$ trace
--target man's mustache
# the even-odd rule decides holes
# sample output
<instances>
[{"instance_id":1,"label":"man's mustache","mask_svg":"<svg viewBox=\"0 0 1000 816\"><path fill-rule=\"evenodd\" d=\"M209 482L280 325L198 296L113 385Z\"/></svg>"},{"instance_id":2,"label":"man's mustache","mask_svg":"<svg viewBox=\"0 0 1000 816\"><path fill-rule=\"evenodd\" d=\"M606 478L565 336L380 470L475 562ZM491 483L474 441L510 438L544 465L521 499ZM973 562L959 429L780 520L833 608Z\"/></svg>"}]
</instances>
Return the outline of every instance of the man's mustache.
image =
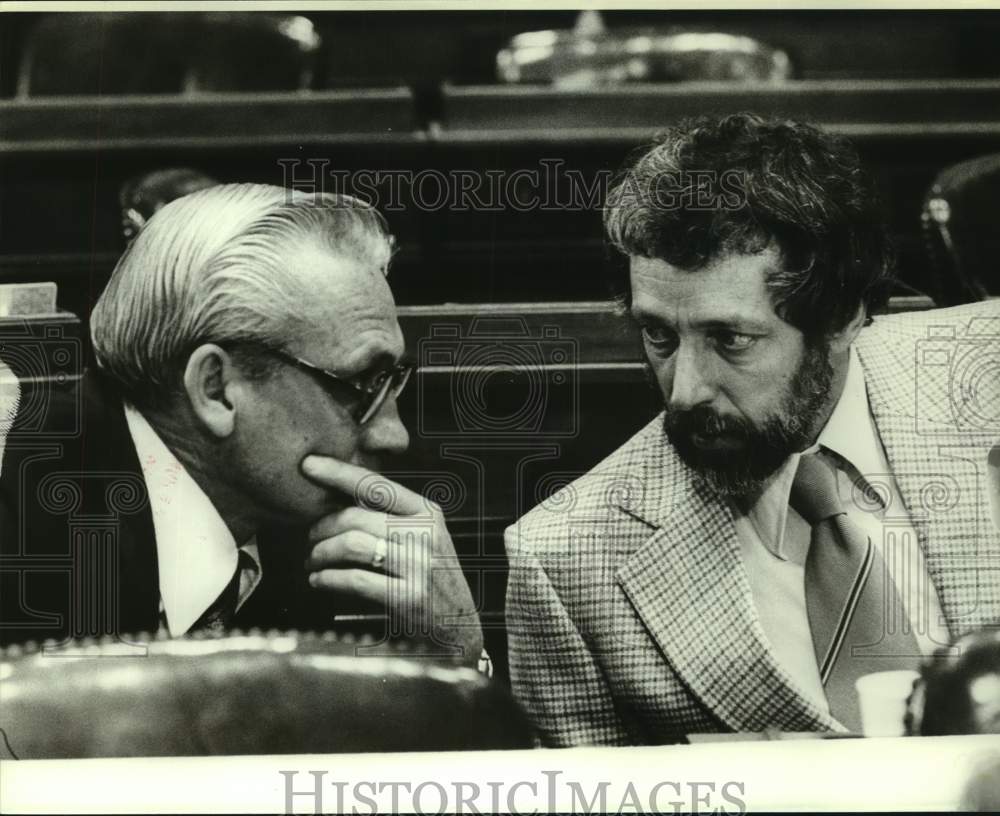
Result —
<instances>
[{"instance_id":1,"label":"man's mustache","mask_svg":"<svg viewBox=\"0 0 1000 816\"><path fill-rule=\"evenodd\" d=\"M732 436L742 439L749 439L753 434L753 427L744 418L720 415L708 406L698 406L687 410L676 410L666 409L664 425L668 433L689 437L695 434L703 436L716 436L723 435Z\"/></svg>"}]
</instances>

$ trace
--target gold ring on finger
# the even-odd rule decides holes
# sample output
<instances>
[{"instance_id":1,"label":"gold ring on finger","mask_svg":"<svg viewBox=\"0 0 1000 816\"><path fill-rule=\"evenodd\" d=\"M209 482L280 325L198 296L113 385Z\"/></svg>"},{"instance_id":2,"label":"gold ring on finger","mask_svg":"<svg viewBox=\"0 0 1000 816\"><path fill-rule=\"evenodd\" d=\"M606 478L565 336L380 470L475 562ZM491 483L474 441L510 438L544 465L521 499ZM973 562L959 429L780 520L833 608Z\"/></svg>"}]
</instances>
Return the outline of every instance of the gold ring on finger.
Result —
<instances>
[{"instance_id":1,"label":"gold ring on finger","mask_svg":"<svg viewBox=\"0 0 1000 816\"><path fill-rule=\"evenodd\" d=\"M376 570L381 570L385 564L387 553L387 542L383 539L377 539L375 545L371 561L372 568Z\"/></svg>"}]
</instances>

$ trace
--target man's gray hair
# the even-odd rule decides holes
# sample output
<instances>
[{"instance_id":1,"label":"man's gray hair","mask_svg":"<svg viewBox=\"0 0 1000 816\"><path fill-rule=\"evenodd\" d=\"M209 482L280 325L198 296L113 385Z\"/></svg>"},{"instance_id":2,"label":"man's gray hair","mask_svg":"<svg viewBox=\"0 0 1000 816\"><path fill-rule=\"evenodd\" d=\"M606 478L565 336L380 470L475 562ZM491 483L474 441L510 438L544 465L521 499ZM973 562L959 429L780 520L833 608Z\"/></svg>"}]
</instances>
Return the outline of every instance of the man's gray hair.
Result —
<instances>
[{"instance_id":1,"label":"man's gray hair","mask_svg":"<svg viewBox=\"0 0 1000 816\"><path fill-rule=\"evenodd\" d=\"M168 400L178 387L188 355L203 343L247 342L281 349L306 320L315 285L288 265L289 256L309 240L335 255L355 259L386 274L394 245L383 217L369 204L345 195L312 194L261 184L228 184L209 188L173 201L158 211L122 256L91 316L91 335L97 364L134 404L149 406Z\"/></svg>"}]
</instances>

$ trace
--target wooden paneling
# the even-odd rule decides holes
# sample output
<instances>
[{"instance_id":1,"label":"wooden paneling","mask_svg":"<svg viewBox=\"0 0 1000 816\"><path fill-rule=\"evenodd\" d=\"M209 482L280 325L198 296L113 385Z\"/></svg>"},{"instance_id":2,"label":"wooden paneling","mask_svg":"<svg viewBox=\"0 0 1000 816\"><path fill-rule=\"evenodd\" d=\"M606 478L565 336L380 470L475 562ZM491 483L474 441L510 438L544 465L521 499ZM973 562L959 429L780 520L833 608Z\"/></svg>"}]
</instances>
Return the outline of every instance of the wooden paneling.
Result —
<instances>
[{"instance_id":1,"label":"wooden paneling","mask_svg":"<svg viewBox=\"0 0 1000 816\"><path fill-rule=\"evenodd\" d=\"M612 92L565 93L546 88L446 87L440 91L440 120L431 120L406 89L189 97L109 97L0 102L0 279L37 279L48 270L70 298L63 305L83 312L100 290L121 247L117 189L128 176L166 166L190 165L225 181L287 182L283 162L301 160L296 178L310 177L309 161L320 163L324 188L371 195L371 190L357 189L357 170L373 174L442 174L454 194L461 174L498 174L506 180L519 171L537 172L547 185L545 163L561 163L563 179L552 182L560 193L546 206L519 208L504 194L489 207L429 206L404 185L392 201L385 183L373 191L404 251L394 263L393 281L400 304L588 299L605 296L608 258L602 239L599 181L617 168L631 149L673 118L684 114L749 108L810 118L838 132L852 133L884 199L901 258L900 276L911 288L934 292L919 231L919 204L934 175L946 165L995 150L1000 138L1000 81L870 81L792 82L780 87L682 86L620 88ZM565 201L565 170L575 175L584 190L598 190L592 201ZM345 183L332 178L332 172L344 172Z\"/></svg>"},{"instance_id":2,"label":"wooden paneling","mask_svg":"<svg viewBox=\"0 0 1000 816\"><path fill-rule=\"evenodd\" d=\"M678 85L633 85L610 89L567 91L537 86L445 87L441 139L447 142L564 141L642 141L664 126L683 117L700 115L719 116L744 110L814 122L840 134L863 139L883 138L894 139L947 135L1000 136L1000 80L868 81L798 81L769 85L741 85L691 82Z\"/></svg>"},{"instance_id":3,"label":"wooden paneling","mask_svg":"<svg viewBox=\"0 0 1000 816\"><path fill-rule=\"evenodd\" d=\"M398 89L256 94L202 94L183 96L128 96L72 97L11 100L0 103L0 152L35 152L142 149L257 146L263 144L291 145L306 142L330 143L413 140L417 137L417 121L411 92L405 88Z\"/></svg>"}]
</instances>

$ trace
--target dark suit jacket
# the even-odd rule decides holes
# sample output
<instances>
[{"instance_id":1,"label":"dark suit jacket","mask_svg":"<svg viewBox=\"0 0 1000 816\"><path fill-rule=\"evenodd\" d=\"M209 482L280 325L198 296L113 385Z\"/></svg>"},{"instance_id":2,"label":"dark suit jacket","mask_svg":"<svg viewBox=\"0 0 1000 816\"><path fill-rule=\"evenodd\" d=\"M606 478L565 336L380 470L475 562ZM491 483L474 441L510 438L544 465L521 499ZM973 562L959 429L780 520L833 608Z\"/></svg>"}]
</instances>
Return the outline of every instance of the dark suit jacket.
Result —
<instances>
[{"instance_id":1,"label":"dark suit jacket","mask_svg":"<svg viewBox=\"0 0 1000 816\"><path fill-rule=\"evenodd\" d=\"M141 469L124 416L122 401L108 383L91 372L75 384L23 381L18 412L7 439L0 476L0 643L94 635L154 632L158 629L159 586L154 529ZM261 531L257 536L264 577L253 594L240 610L233 624L238 627L325 629L331 627L334 609L329 595L310 590L302 564L306 554L304 531L288 528Z\"/></svg>"}]
</instances>

